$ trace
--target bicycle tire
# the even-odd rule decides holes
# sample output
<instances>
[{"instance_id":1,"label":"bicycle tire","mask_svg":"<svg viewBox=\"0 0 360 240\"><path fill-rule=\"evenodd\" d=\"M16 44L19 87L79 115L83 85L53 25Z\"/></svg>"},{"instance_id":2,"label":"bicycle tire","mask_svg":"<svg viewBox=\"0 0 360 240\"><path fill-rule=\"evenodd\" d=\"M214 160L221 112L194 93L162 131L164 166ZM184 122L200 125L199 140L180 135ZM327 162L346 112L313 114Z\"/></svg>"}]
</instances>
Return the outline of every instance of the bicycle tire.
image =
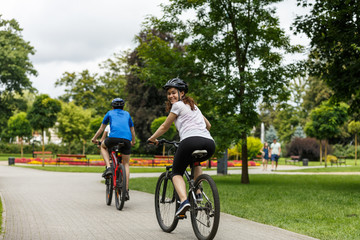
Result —
<instances>
[{"instance_id":1,"label":"bicycle tire","mask_svg":"<svg viewBox=\"0 0 360 240\"><path fill-rule=\"evenodd\" d=\"M214 181L210 176L206 174L201 174L195 182L195 193L200 188L203 200L201 202L197 202L190 193L191 210L190 212L193 229L196 236L199 240L210 240L214 238L217 232L219 224L220 218L220 203L218 191L216 185Z\"/></svg>"},{"instance_id":2,"label":"bicycle tire","mask_svg":"<svg viewBox=\"0 0 360 240\"><path fill-rule=\"evenodd\" d=\"M105 179L106 191L106 204L110 206L112 201L113 191L113 180L112 176L110 177Z\"/></svg>"},{"instance_id":3,"label":"bicycle tire","mask_svg":"<svg viewBox=\"0 0 360 240\"><path fill-rule=\"evenodd\" d=\"M126 173L124 165L120 164L118 167L117 175L116 177L117 183L115 189L115 203L116 207L118 210L122 210L125 202L126 188Z\"/></svg>"},{"instance_id":4,"label":"bicycle tire","mask_svg":"<svg viewBox=\"0 0 360 240\"><path fill-rule=\"evenodd\" d=\"M179 220L175 216L176 211L179 206L178 198L172 181L170 177L167 177L165 172L160 175L158 179L155 192L155 207L156 217L160 227L163 231L169 233L173 231L177 225Z\"/></svg>"}]
</instances>

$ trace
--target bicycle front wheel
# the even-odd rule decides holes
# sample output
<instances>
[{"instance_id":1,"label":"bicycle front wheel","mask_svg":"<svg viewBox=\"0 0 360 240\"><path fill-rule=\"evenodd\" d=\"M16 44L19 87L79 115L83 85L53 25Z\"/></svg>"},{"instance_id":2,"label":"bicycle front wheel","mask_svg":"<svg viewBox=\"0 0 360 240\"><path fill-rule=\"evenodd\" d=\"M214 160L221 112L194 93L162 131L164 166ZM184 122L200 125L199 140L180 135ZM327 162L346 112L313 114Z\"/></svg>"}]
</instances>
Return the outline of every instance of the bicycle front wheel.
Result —
<instances>
[{"instance_id":1,"label":"bicycle front wheel","mask_svg":"<svg viewBox=\"0 0 360 240\"><path fill-rule=\"evenodd\" d=\"M107 205L111 205L113 193L113 179L111 175L110 177L109 177L105 179L106 191L106 203Z\"/></svg>"},{"instance_id":2,"label":"bicycle front wheel","mask_svg":"<svg viewBox=\"0 0 360 240\"><path fill-rule=\"evenodd\" d=\"M115 202L116 208L121 211L124 205L126 192L126 174L125 167L121 164L120 164L116 173L116 182L117 180L115 191Z\"/></svg>"},{"instance_id":3,"label":"bicycle front wheel","mask_svg":"<svg viewBox=\"0 0 360 240\"><path fill-rule=\"evenodd\" d=\"M165 172L160 175L156 186L155 197L155 209L157 220L162 230L169 233L173 231L176 227L178 223L179 219L175 218L176 211L179 206L175 189L172 181L170 177L167 177Z\"/></svg>"},{"instance_id":4,"label":"bicycle front wheel","mask_svg":"<svg viewBox=\"0 0 360 240\"><path fill-rule=\"evenodd\" d=\"M202 199L194 199L191 193L190 195L191 207L191 220L194 232L198 239L203 240L209 240L214 238L217 232L220 219L220 202L217 188L215 183L213 179L208 175L202 173L197 179L195 183L195 193L201 193Z\"/></svg>"}]
</instances>

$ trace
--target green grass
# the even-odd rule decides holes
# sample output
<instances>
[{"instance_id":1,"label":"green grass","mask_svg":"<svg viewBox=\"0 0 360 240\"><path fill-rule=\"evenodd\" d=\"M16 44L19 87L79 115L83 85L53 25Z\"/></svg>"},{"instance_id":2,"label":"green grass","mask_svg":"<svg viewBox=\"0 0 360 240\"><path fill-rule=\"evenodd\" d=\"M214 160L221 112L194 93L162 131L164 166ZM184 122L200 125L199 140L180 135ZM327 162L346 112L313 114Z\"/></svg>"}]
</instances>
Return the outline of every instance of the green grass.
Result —
<instances>
[{"instance_id":1,"label":"green grass","mask_svg":"<svg viewBox=\"0 0 360 240\"><path fill-rule=\"evenodd\" d=\"M311 168L295 170L278 170L278 172L311 172L315 173L320 172L318 173L325 172L360 172L360 166L343 166L339 167L333 166L334 167L329 166L328 167L318 168Z\"/></svg>"},{"instance_id":2,"label":"green grass","mask_svg":"<svg viewBox=\"0 0 360 240\"><path fill-rule=\"evenodd\" d=\"M360 239L360 230L358 226L360 218L360 176L342 176L319 175L250 175L250 184L240 184L241 175L233 175L231 176L213 176L219 190L221 205L221 211L240 217L266 224L275 226L295 232L321 239ZM154 194L157 178L139 178L131 180L129 188Z\"/></svg>"}]
</instances>

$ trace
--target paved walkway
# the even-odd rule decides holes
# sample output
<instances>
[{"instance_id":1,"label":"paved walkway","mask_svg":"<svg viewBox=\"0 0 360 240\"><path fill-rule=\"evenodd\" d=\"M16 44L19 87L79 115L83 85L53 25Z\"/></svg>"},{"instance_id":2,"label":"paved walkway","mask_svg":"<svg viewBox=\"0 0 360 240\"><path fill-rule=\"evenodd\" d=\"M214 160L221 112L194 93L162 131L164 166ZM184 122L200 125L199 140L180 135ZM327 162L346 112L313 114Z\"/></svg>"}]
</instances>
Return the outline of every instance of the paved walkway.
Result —
<instances>
[{"instance_id":1,"label":"paved walkway","mask_svg":"<svg viewBox=\"0 0 360 240\"><path fill-rule=\"evenodd\" d=\"M50 172L0 165L0 193L2 197L5 213L5 233L0 237L7 240L38 239L116 239L196 239L191 227L191 222L189 218L181 221L176 229L171 233L165 233L160 229L156 220L153 204L153 195L141 192L131 191L130 201L126 202L123 211L117 211L113 203L110 207L105 204L105 188L101 181L100 174L86 173L68 173ZM220 226L215 239L278 239L312 239L312 238L274 227L246 220L226 214L221 214ZM133 177L142 176L139 174L133 174Z\"/></svg>"}]
</instances>

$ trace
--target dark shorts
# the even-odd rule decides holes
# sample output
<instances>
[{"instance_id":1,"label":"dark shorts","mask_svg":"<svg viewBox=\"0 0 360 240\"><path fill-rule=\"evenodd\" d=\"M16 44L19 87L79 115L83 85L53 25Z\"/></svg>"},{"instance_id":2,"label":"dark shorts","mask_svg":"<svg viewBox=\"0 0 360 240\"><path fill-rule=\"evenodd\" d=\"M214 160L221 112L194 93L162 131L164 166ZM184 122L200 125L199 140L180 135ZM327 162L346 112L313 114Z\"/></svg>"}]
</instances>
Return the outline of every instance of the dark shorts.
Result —
<instances>
[{"instance_id":1,"label":"dark shorts","mask_svg":"<svg viewBox=\"0 0 360 240\"><path fill-rule=\"evenodd\" d=\"M278 162L279 156L280 155L274 154L271 155L271 160L277 162Z\"/></svg>"},{"instance_id":2,"label":"dark shorts","mask_svg":"<svg viewBox=\"0 0 360 240\"><path fill-rule=\"evenodd\" d=\"M109 138L107 137L104 142L105 146L109 149L115 146L119 143L123 142L124 144L125 145L121 148L120 149L120 153L127 155L130 155L131 153L131 142L129 140L121 138Z\"/></svg>"},{"instance_id":3,"label":"dark shorts","mask_svg":"<svg viewBox=\"0 0 360 240\"><path fill-rule=\"evenodd\" d=\"M188 165L194 161L194 160L191 155L192 155L193 151L198 150L207 150L208 154L204 157L200 159L196 160L199 162L204 161L208 159L214 154L215 150L215 144L213 140L211 139L206 138L202 137L190 137L181 141L179 146L176 152L174 157L173 168L173 175L183 175Z\"/></svg>"}]
</instances>

